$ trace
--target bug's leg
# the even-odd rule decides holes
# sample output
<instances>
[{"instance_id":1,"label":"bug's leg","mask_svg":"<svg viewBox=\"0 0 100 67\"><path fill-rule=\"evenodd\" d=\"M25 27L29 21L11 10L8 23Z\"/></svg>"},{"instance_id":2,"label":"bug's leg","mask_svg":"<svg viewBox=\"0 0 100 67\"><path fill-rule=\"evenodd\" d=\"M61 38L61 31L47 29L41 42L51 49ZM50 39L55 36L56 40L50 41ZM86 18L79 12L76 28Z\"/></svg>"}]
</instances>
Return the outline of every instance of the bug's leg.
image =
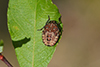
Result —
<instances>
[{"instance_id":1,"label":"bug's leg","mask_svg":"<svg viewBox=\"0 0 100 67\"><path fill-rule=\"evenodd\" d=\"M48 19L46 23L47 24L49 22L50 18L49 14L48 17Z\"/></svg>"},{"instance_id":2,"label":"bug's leg","mask_svg":"<svg viewBox=\"0 0 100 67\"><path fill-rule=\"evenodd\" d=\"M59 32L59 35L61 35L61 32Z\"/></svg>"},{"instance_id":3,"label":"bug's leg","mask_svg":"<svg viewBox=\"0 0 100 67\"><path fill-rule=\"evenodd\" d=\"M57 24L61 24L61 15L59 18L59 23Z\"/></svg>"},{"instance_id":4,"label":"bug's leg","mask_svg":"<svg viewBox=\"0 0 100 67\"><path fill-rule=\"evenodd\" d=\"M41 31L44 27L42 27L42 28L37 30L37 31Z\"/></svg>"}]
</instances>

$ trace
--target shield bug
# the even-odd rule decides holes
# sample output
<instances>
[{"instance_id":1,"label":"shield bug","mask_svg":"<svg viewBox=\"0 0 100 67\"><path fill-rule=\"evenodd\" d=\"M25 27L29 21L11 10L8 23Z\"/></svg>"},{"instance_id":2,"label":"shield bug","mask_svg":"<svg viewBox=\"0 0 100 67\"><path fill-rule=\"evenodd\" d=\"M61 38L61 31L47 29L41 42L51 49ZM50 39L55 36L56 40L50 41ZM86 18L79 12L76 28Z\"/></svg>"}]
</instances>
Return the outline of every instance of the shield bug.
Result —
<instances>
[{"instance_id":1,"label":"shield bug","mask_svg":"<svg viewBox=\"0 0 100 67\"><path fill-rule=\"evenodd\" d=\"M59 23L57 23L57 21L52 20L51 22L50 20L50 16L48 16L48 19L45 25L45 26L38 30L38 31L42 31L40 30L44 29L42 32L42 37L43 43L47 46L52 46L56 44L59 39L61 32L61 28L60 30L61 26L60 28L60 22L61 16L59 19Z\"/></svg>"}]
</instances>

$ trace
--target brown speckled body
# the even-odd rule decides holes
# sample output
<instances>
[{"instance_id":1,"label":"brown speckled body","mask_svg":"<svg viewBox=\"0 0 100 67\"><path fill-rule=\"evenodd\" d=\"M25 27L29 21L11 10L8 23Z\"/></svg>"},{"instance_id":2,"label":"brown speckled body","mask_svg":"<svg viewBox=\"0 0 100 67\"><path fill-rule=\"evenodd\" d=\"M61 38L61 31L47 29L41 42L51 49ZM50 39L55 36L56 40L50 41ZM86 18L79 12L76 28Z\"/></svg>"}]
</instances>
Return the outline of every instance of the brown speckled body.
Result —
<instances>
[{"instance_id":1,"label":"brown speckled body","mask_svg":"<svg viewBox=\"0 0 100 67\"><path fill-rule=\"evenodd\" d=\"M54 43L56 43L58 39L60 34L59 30L59 26L58 28L56 21L50 21L49 23L44 26L44 31L43 29L42 35L43 43L48 46L52 46L56 44Z\"/></svg>"},{"instance_id":2,"label":"brown speckled body","mask_svg":"<svg viewBox=\"0 0 100 67\"><path fill-rule=\"evenodd\" d=\"M59 23L58 23L55 21L49 21L50 19L50 17L48 16L49 19L47 20L46 25L42 28L38 30L41 31L43 29L44 29L42 32L42 37L43 43L47 46L52 46L56 44L58 40L61 33L60 26L59 28L60 20L61 16L59 19Z\"/></svg>"}]
</instances>

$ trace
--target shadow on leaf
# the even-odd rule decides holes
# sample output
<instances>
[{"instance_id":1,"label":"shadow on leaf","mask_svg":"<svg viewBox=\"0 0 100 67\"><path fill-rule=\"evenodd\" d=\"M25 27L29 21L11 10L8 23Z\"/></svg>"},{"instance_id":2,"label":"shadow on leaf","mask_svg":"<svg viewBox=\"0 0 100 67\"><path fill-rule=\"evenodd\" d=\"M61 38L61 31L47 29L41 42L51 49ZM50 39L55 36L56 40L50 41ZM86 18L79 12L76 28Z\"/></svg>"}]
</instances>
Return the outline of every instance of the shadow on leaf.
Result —
<instances>
[{"instance_id":1,"label":"shadow on leaf","mask_svg":"<svg viewBox=\"0 0 100 67\"><path fill-rule=\"evenodd\" d=\"M30 41L30 38L26 38L26 36L24 39L17 41L12 41L13 43L14 48L20 47L24 44Z\"/></svg>"}]
</instances>

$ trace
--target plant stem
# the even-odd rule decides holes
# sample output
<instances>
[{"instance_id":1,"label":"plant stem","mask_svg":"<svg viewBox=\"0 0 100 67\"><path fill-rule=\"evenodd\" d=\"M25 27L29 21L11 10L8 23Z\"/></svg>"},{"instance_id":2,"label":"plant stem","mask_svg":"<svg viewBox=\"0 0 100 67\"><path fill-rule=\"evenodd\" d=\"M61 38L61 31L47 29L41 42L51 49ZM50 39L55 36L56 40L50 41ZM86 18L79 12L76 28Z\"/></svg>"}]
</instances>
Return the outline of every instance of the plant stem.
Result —
<instances>
[{"instance_id":1,"label":"plant stem","mask_svg":"<svg viewBox=\"0 0 100 67\"><path fill-rule=\"evenodd\" d=\"M4 56L0 53L0 60L1 60L9 67L13 67Z\"/></svg>"}]
</instances>

